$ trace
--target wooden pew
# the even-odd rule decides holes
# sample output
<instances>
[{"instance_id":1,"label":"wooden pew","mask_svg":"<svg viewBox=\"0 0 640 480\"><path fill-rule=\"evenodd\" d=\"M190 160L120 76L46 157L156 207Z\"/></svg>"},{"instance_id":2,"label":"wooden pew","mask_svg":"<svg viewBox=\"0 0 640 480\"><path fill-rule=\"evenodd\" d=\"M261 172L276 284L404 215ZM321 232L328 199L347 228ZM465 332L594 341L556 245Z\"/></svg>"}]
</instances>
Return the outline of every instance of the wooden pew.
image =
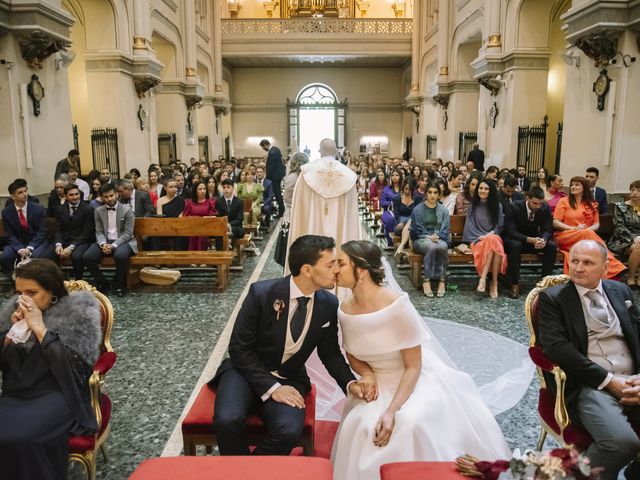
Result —
<instances>
[{"instance_id":1,"label":"wooden pew","mask_svg":"<svg viewBox=\"0 0 640 480\"><path fill-rule=\"evenodd\" d=\"M134 234L137 240L139 250L138 254L131 257L131 267L128 273L127 284L130 289L139 283L139 266L186 266L194 264L199 265L217 266L217 278L216 289L221 292L227 287L229 280L229 266L233 263L234 253L229 248L227 217L183 217L177 218L149 217L147 218L136 218L134 230ZM221 251L144 251L142 237L190 237L192 236L222 237L223 247ZM53 235L55 231L55 220L49 217L47 224L49 241L53 241ZM115 267L113 257L109 256L102 259L101 266L106 267ZM71 265L70 259L66 259L60 264L64 266ZM0 236L5 235L0 221Z\"/></svg>"},{"instance_id":2,"label":"wooden pew","mask_svg":"<svg viewBox=\"0 0 640 480\"><path fill-rule=\"evenodd\" d=\"M135 256L131 257L131 266L184 266L194 264L198 265L217 266L217 290L222 291L227 287L229 279L229 267L232 263L234 255L229 249L227 217L186 217L176 218L150 217L148 218L136 218L134 231L138 244L139 249L142 249L142 237L192 237L196 236L217 237L222 237L222 250L218 251L211 250L201 251L148 251L140 250ZM130 288L139 282L139 275L135 275L131 280Z\"/></svg>"},{"instance_id":3,"label":"wooden pew","mask_svg":"<svg viewBox=\"0 0 640 480\"><path fill-rule=\"evenodd\" d=\"M422 290L422 285L423 255L419 254L411 249L407 251L410 267L410 278L413 284L418 290ZM454 247L458 245L462 242L462 235L466 219L466 215L451 215L451 234L452 244ZM611 235L614 228L612 215L608 214L600 215L600 228L597 233L606 241ZM450 265L464 265L473 266L473 256L461 254L455 251L449 255L449 261ZM522 265L529 265L541 262L541 254L531 253L521 255L521 261ZM556 259L556 264L562 265L564 261L563 253L558 252Z\"/></svg>"}]
</instances>

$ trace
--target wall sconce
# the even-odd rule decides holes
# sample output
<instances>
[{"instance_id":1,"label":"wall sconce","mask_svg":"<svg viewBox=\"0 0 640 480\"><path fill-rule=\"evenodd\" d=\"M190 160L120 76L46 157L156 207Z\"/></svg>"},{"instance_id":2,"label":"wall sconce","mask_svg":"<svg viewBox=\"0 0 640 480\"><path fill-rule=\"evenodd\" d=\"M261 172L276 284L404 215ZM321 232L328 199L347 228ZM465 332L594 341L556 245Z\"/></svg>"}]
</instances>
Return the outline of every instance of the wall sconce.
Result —
<instances>
[{"instance_id":1,"label":"wall sconce","mask_svg":"<svg viewBox=\"0 0 640 480\"><path fill-rule=\"evenodd\" d=\"M368 10L370 6L370 2L369 1L361 0L356 1L358 8L361 12L363 18L366 17L367 10Z\"/></svg>"},{"instance_id":2,"label":"wall sconce","mask_svg":"<svg viewBox=\"0 0 640 480\"><path fill-rule=\"evenodd\" d=\"M275 8L279 5L279 1L263 1L263 6L267 14L268 19L269 18L273 18L273 12Z\"/></svg>"},{"instance_id":3,"label":"wall sconce","mask_svg":"<svg viewBox=\"0 0 640 480\"><path fill-rule=\"evenodd\" d=\"M406 5L406 1L404 0L389 0L390 2L396 18L402 18L404 15L404 13Z\"/></svg>"},{"instance_id":4,"label":"wall sconce","mask_svg":"<svg viewBox=\"0 0 640 480\"><path fill-rule=\"evenodd\" d=\"M240 10L241 6L239 2L239 0L227 0L227 4L229 12L231 18L237 18L239 10Z\"/></svg>"}]
</instances>

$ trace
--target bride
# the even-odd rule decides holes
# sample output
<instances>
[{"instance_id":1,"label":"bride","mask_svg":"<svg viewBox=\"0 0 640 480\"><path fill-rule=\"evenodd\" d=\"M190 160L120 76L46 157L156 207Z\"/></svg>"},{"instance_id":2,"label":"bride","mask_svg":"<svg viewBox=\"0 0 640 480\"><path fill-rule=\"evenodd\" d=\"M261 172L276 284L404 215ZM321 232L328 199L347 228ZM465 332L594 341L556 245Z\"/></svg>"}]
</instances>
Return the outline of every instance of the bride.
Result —
<instances>
[{"instance_id":1,"label":"bride","mask_svg":"<svg viewBox=\"0 0 640 480\"><path fill-rule=\"evenodd\" d=\"M353 295L341 303L338 313L345 351L351 367L359 376L366 400L349 397L344 408L340 425L334 442L332 456L335 480L378 479L380 466L386 463L402 461L451 461L465 452L486 460L510 457L510 453L500 429L481 397L472 379L466 374L448 366L429 348L430 338L422 319L411 303L406 293L399 293L382 286L385 275L380 248L368 241L351 241L342 245L338 260L337 285L351 289Z\"/></svg>"}]
</instances>

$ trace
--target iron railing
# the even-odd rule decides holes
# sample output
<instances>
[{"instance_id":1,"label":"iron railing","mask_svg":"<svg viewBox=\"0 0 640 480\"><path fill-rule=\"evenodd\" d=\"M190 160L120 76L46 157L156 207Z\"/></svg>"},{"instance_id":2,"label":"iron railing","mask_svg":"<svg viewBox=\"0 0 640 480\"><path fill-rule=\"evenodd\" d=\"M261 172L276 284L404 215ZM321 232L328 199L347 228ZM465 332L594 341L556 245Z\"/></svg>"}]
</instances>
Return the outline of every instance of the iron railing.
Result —
<instances>
[{"instance_id":1,"label":"iron railing","mask_svg":"<svg viewBox=\"0 0 640 480\"><path fill-rule=\"evenodd\" d=\"M437 150L437 136L433 135L427 135L426 139L427 143L426 148L426 158L429 159L434 159L436 158Z\"/></svg>"},{"instance_id":2,"label":"iron railing","mask_svg":"<svg viewBox=\"0 0 640 480\"><path fill-rule=\"evenodd\" d=\"M176 160L177 156L176 135L175 133L162 133L158 135L158 149L159 163L161 168L167 168L171 162Z\"/></svg>"},{"instance_id":3,"label":"iron railing","mask_svg":"<svg viewBox=\"0 0 640 480\"><path fill-rule=\"evenodd\" d=\"M474 144L477 143L478 136L478 132L459 132L459 143L458 150L459 154L458 159L464 162L467 158L469 153L472 149Z\"/></svg>"},{"instance_id":4,"label":"iron railing","mask_svg":"<svg viewBox=\"0 0 640 480\"><path fill-rule=\"evenodd\" d=\"M209 161L209 147L208 136L200 136L199 138L198 136L199 154L199 158L200 160L204 159L204 161L208 163Z\"/></svg>"},{"instance_id":5,"label":"iron railing","mask_svg":"<svg viewBox=\"0 0 640 480\"><path fill-rule=\"evenodd\" d=\"M74 149L78 150L79 152L79 150L78 129L77 124L73 124L72 127L73 139Z\"/></svg>"},{"instance_id":6,"label":"iron railing","mask_svg":"<svg viewBox=\"0 0 640 480\"><path fill-rule=\"evenodd\" d=\"M544 167L545 160L546 140L548 124L548 116L545 115L543 124L535 126L520 126L518 130L518 138L517 165L525 165L527 174L530 178L537 178L537 173L540 168Z\"/></svg>"},{"instance_id":7,"label":"iron railing","mask_svg":"<svg viewBox=\"0 0 640 480\"><path fill-rule=\"evenodd\" d=\"M555 167L554 172L558 175L560 171L561 151L563 136L563 122L559 122L558 125L557 132L556 155Z\"/></svg>"},{"instance_id":8,"label":"iron railing","mask_svg":"<svg viewBox=\"0 0 640 480\"><path fill-rule=\"evenodd\" d=\"M107 168L110 172L113 179L120 179L119 162L118 137L116 128L97 128L91 130L91 137L93 164L95 170L100 170Z\"/></svg>"}]
</instances>

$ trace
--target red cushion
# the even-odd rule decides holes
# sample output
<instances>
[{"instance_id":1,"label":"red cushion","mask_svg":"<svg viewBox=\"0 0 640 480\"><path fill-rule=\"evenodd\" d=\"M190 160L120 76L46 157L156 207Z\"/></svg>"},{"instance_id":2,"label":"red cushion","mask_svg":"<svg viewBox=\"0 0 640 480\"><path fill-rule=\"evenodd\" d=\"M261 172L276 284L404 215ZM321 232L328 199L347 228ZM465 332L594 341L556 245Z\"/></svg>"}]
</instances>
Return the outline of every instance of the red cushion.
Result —
<instances>
[{"instance_id":1,"label":"red cushion","mask_svg":"<svg viewBox=\"0 0 640 480\"><path fill-rule=\"evenodd\" d=\"M313 456L317 457L330 459L333 443L340 422L330 421L316 420L315 424L314 439L314 451ZM303 451L301 447L296 447L290 454L294 456L303 456Z\"/></svg>"},{"instance_id":2,"label":"red cushion","mask_svg":"<svg viewBox=\"0 0 640 480\"><path fill-rule=\"evenodd\" d=\"M182 434L213 434L213 421L215 398L215 390L206 383L200 391L194 403L187 414L182 423ZM311 391L305 396L305 417L303 433L309 435L314 431L315 425L315 402L316 394L315 385L311 385ZM263 423L259 416L255 414L247 417L247 433L252 434L264 434L265 432Z\"/></svg>"},{"instance_id":3,"label":"red cushion","mask_svg":"<svg viewBox=\"0 0 640 480\"><path fill-rule=\"evenodd\" d=\"M310 457L264 456L210 456L202 457L190 456L188 457L172 457L156 458L143 461L128 479L133 480L232 480L332 480L332 465L328 459Z\"/></svg>"},{"instance_id":4,"label":"red cushion","mask_svg":"<svg viewBox=\"0 0 640 480\"><path fill-rule=\"evenodd\" d=\"M103 375L107 373L111 369L115 363L116 359L116 352L104 352L95 363L93 369Z\"/></svg>"},{"instance_id":5,"label":"red cushion","mask_svg":"<svg viewBox=\"0 0 640 480\"><path fill-rule=\"evenodd\" d=\"M381 480L454 480L469 479L457 471L454 462L398 462L382 465L380 469Z\"/></svg>"},{"instance_id":6,"label":"red cushion","mask_svg":"<svg viewBox=\"0 0 640 480\"><path fill-rule=\"evenodd\" d=\"M69 436L69 453L79 453L81 454L94 449L96 436L90 435L85 436ZM98 435L98 439L104 433L110 421L112 409L112 404L108 396L103 393L101 399L101 404L102 422L100 431Z\"/></svg>"},{"instance_id":7,"label":"red cushion","mask_svg":"<svg viewBox=\"0 0 640 480\"><path fill-rule=\"evenodd\" d=\"M535 365L543 369L543 370L551 372L555 366L555 364L545 356L541 347L537 346L531 346L528 350L531 359Z\"/></svg>"},{"instance_id":8,"label":"red cushion","mask_svg":"<svg viewBox=\"0 0 640 480\"><path fill-rule=\"evenodd\" d=\"M550 428L558 435L560 434L560 428L556 421L554 416L555 394L550 389L541 388L539 392L538 411L539 415ZM563 433L563 438L566 443L573 445L580 451L585 451L593 441L592 438L586 430L574 424L569 424Z\"/></svg>"}]
</instances>

